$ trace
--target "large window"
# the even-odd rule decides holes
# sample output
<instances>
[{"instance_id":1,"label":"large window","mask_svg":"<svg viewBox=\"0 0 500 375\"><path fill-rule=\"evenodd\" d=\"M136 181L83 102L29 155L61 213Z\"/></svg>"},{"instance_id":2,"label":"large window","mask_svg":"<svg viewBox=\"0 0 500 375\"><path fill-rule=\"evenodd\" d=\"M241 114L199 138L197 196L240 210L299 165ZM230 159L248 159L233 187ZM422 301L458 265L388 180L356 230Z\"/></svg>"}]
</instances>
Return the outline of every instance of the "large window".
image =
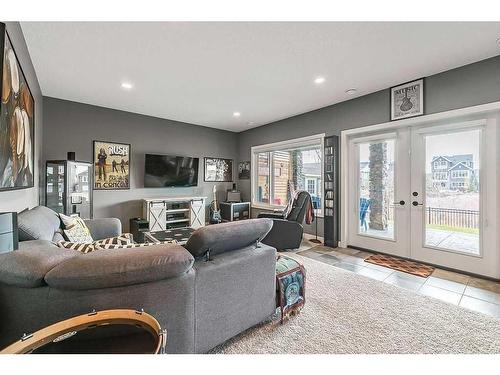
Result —
<instances>
[{"instance_id":1,"label":"large window","mask_svg":"<svg viewBox=\"0 0 500 375\"><path fill-rule=\"evenodd\" d=\"M280 208L286 205L290 196L290 186L293 186L294 190L307 190L311 195L313 200L318 203L318 207L322 208L322 162L323 136L321 135L267 145L252 147L252 172L252 203L263 208Z\"/></svg>"}]
</instances>

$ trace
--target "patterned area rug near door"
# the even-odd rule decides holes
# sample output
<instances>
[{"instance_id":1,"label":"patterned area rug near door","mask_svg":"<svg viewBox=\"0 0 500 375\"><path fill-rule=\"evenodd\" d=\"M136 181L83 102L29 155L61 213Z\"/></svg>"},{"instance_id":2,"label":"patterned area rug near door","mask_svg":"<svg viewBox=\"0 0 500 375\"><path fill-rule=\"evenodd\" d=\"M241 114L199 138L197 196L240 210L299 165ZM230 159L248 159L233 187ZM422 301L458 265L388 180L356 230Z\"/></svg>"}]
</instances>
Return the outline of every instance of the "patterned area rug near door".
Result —
<instances>
[{"instance_id":1,"label":"patterned area rug near door","mask_svg":"<svg viewBox=\"0 0 500 375\"><path fill-rule=\"evenodd\" d=\"M419 263L407 260L386 255L377 254L369 257L365 259L365 262L371 263L396 270L414 275L426 278L432 274L435 269L433 267Z\"/></svg>"}]
</instances>

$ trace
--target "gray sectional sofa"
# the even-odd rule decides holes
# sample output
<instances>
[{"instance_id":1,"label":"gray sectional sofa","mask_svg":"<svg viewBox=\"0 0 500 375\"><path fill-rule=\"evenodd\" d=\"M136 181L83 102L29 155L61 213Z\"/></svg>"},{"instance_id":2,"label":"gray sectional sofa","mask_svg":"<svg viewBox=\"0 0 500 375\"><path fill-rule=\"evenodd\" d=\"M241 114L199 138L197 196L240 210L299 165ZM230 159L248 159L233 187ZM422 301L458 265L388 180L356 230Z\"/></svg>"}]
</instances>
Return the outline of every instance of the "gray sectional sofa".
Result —
<instances>
[{"instance_id":1,"label":"gray sectional sofa","mask_svg":"<svg viewBox=\"0 0 500 375\"><path fill-rule=\"evenodd\" d=\"M161 326L168 330L167 353L204 353L221 343L269 317L275 310L275 249L259 242L271 230L272 221L268 219L256 219L204 227L195 231L185 247L173 244L114 250L100 250L87 254L55 246L52 241L60 239L58 216L46 207L38 207L19 215L20 249L0 256L0 347L4 347L21 337L23 333L29 333L61 320L91 311L118 308L143 309L157 318ZM97 219L86 221L95 240L115 236L121 233L121 222L116 219ZM211 261L205 261L206 250L210 250Z\"/></svg>"}]
</instances>

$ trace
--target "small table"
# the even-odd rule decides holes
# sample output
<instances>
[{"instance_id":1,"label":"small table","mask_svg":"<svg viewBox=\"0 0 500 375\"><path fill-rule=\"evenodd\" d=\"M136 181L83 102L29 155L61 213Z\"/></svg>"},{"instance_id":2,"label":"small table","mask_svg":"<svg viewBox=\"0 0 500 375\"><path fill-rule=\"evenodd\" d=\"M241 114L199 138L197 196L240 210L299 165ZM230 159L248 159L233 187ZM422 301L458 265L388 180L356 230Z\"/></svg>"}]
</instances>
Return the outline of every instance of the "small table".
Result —
<instances>
[{"instance_id":1,"label":"small table","mask_svg":"<svg viewBox=\"0 0 500 375\"><path fill-rule=\"evenodd\" d=\"M184 227L182 228L174 228L160 231L150 232L151 231L144 232L144 240L147 242L151 242L158 243L163 241L167 241L176 240L180 245L184 245L195 230L190 227Z\"/></svg>"}]
</instances>

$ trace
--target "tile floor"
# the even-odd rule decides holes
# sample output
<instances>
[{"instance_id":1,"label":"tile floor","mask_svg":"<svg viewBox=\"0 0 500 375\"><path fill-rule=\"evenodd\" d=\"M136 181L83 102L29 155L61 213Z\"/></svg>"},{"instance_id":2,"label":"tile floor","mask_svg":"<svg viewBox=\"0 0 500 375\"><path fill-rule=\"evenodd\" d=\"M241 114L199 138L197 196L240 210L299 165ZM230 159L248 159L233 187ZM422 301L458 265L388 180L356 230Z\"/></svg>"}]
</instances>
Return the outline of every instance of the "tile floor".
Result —
<instances>
[{"instance_id":1,"label":"tile floor","mask_svg":"<svg viewBox=\"0 0 500 375\"><path fill-rule=\"evenodd\" d=\"M313 249L318 245L309 240L315 237L306 234L299 250L294 251L304 256L356 273L403 288L472 310L500 318L500 282L495 282L437 268L429 278L420 277L372 264L364 261L371 253L353 249L331 248Z\"/></svg>"}]
</instances>

